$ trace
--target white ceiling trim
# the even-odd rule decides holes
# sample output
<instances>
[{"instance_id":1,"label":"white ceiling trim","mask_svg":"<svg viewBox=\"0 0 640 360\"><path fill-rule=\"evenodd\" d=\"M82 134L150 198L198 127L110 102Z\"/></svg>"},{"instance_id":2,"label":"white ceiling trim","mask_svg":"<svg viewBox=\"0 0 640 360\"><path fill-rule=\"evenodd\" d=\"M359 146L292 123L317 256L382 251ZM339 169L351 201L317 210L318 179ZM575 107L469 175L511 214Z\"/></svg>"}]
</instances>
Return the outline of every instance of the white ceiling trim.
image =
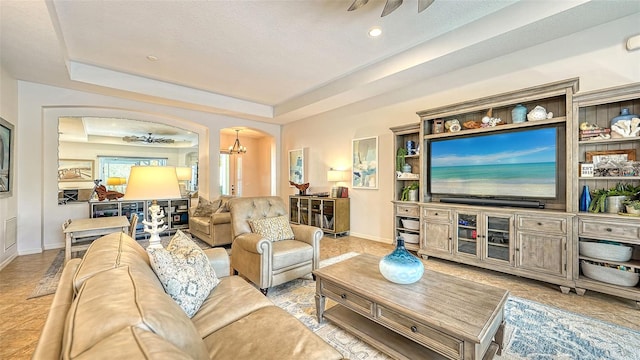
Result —
<instances>
[{"instance_id":1,"label":"white ceiling trim","mask_svg":"<svg viewBox=\"0 0 640 360\"><path fill-rule=\"evenodd\" d=\"M142 77L70 60L68 63L69 75L72 80L105 87L180 101L193 104L218 108L240 113L272 119L274 114L272 106L257 103L174 84Z\"/></svg>"}]
</instances>

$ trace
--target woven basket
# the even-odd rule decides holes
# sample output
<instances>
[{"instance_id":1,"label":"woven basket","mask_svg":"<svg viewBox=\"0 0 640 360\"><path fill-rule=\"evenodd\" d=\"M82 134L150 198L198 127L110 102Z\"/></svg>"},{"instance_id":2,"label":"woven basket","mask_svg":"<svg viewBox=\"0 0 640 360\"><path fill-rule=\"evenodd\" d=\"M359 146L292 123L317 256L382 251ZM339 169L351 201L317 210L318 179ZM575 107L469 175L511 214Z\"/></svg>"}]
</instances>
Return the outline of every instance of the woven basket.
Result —
<instances>
[{"instance_id":1,"label":"woven basket","mask_svg":"<svg viewBox=\"0 0 640 360\"><path fill-rule=\"evenodd\" d=\"M580 241L579 244L580 255L603 260L624 262L630 260L632 256L632 247L621 245L616 245L604 243Z\"/></svg>"},{"instance_id":2,"label":"woven basket","mask_svg":"<svg viewBox=\"0 0 640 360\"><path fill-rule=\"evenodd\" d=\"M418 220L402 219L402 224L404 228L412 230L419 230L420 226L420 224Z\"/></svg>"},{"instance_id":3,"label":"woven basket","mask_svg":"<svg viewBox=\"0 0 640 360\"><path fill-rule=\"evenodd\" d=\"M406 243L411 243L415 244L419 243L419 235L417 234L413 234L401 232L399 233L401 240L402 238L405 242Z\"/></svg>"},{"instance_id":4,"label":"woven basket","mask_svg":"<svg viewBox=\"0 0 640 360\"><path fill-rule=\"evenodd\" d=\"M582 259L581 266L582 271L585 276L594 280L600 281L615 285L631 287L635 286L640 281L640 274L608 267L592 264Z\"/></svg>"}]
</instances>

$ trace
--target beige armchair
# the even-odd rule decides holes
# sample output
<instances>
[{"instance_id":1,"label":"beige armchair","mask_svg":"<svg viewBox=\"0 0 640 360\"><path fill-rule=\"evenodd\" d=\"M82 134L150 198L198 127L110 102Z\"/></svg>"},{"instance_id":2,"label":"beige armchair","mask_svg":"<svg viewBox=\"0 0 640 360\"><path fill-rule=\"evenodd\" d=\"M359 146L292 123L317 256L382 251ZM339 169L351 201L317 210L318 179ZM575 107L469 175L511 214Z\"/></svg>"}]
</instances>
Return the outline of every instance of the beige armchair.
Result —
<instances>
[{"instance_id":1,"label":"beige armchair","mask_svg":"<svg viewBox=\"0 0 640 360\"><path fill-rule=\"evenodd\" d=\"M287 218L282 226L289 226L293 234L293 239L275 241L253 232L250 223L255 224L257 220L269 218L277 220L284 220L280 216L287 217L287 209L282 199L278 197L255 197L233 198L229 203L231 216L232 236L231 266L235 274L239 273L258 286L265 295L269 288L309 274L314 270L318 268L320 243L323 236L322 230L313 226L289 224ZM286 227L279 230L290 231Z\"/></svg>"},{"instance_id":2,"label":"beige armchair","mask_svg":"<svg viewBox=\"0 0 640 360\"><path fill-rule=\"evenodd\" d=\"M230 218L230 212L216 213L206 217L200 217L192 216L194 210L190 208L189 225L189 230L192 235L214 247L230 244L232 240Z\"/></svg>"}]
</instances>

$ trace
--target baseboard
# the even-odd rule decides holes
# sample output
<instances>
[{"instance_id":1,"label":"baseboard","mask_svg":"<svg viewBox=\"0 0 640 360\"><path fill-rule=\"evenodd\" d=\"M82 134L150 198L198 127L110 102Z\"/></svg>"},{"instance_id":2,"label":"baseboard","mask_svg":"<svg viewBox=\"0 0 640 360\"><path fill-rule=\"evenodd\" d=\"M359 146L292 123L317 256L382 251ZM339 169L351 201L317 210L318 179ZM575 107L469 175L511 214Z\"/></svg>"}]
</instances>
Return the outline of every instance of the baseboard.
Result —
<instances>
[{"instance_id":1,"label":"baseboard","mask_svg":"<svg viewBox=\"0 0 640 360\"><path fill-rule=\"evenodd\" d=\"M388 238L374 237L369 235L351 232L350 231L349 236L361 238L368 240L371 240L387 244L393 244L393 240L387 239Z\"/></svg>"},{"instance_id":2,"label":"baseboard","mask_svg":"<svg viewBox=\"0 0 640 360\"><path fill-rule=\"evenodd\" d=\"M1 263L0 264L0 272L6 266L14 259L17 257L17 254L14 253L6 259Z\"/></svg>"},{"instance_id":3,"label":"baseboard","mask_svg":"<svg viewBox=\"0 0 640 360\"><path fill-rule=\"evenodd\" d=\"M39 254L43 252L43 249L41 248L34 248L32 249L28 249L20 250L18 251L18 255L22 256L24 255Z\"/></svg>"},{"instance_id":4,"label":"baseboard","mask_svg":"<svg viewBox=\"0 0 640 360\"><path fill-rule=\"evenodd\" d=\"M62 249L66 248L64 243L55 243L53 244L45 244L44 246L44 250Z\"/></svg>"}]
</instances>

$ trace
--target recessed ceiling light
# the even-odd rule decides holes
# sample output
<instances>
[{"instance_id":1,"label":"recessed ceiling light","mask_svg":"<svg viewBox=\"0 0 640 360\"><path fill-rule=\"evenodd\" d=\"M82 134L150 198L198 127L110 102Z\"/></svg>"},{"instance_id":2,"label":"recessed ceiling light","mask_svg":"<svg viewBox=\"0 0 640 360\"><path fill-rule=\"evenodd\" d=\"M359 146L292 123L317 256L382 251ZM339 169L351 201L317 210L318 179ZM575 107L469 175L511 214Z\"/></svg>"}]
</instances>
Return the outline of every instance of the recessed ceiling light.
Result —
<instances>
[{"instance_id":1,"label":"recessed ceiling light","mask_svg":"<svg viewBox=\"0 0 640 360\"><path fill-rule=\"evenodd\" d=\"M370 28L368 32L368 35L373 38L378 37L382 34L382 30L379 26L375 26L371 28Z\"/></svg>"},{"instance_id":2,"label":"recessed ceiling light","mask_svg":"<svg viewBox=\"0 0 640 360\"><path fill-rule=\"evenodd\" d=\"M153 55L148 55L146 58L150 61L158 61L158 57L157 57Z\"/></svg>"}]
</instances>

